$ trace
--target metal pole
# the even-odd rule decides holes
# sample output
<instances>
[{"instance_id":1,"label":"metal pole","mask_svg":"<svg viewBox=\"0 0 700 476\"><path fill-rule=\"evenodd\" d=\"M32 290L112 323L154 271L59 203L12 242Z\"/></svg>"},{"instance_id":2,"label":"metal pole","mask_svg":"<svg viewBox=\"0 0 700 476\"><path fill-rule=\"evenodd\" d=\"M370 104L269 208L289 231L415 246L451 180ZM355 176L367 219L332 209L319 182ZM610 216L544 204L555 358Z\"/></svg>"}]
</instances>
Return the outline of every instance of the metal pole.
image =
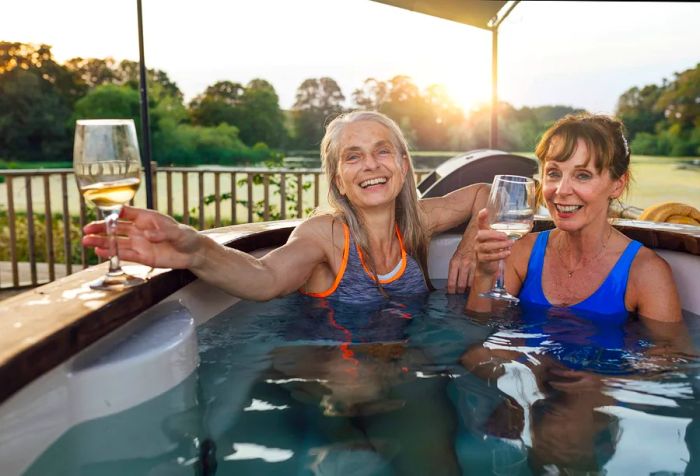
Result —
<instances>
[{"instance_id":1,"label":"metal pole","mask_svg":"<svg viewBox=\"0 0 700 476\"><path fill-rule=\"evenodd\" d=\"M146 200L147 208L153 209L153 196L151 166L151 149L147 84L147 80L144 53L142 11L141 0L137 0L138 31L139 41L139 51L140 61L139 65L140 103L140 110L142 133L142 162L145 176L146 196Z\"/></svg>"},{"instance_id":2,"label":"metal pole","mask_svg":"<svg viewBox=\"0 0 700 476\"><path fill-rule=\"evenodd\" d=\"M498 27L496 26L492 28L492 89L491 112L490 139L490 149L498 149Z\"/></svg>"}]
</instances>

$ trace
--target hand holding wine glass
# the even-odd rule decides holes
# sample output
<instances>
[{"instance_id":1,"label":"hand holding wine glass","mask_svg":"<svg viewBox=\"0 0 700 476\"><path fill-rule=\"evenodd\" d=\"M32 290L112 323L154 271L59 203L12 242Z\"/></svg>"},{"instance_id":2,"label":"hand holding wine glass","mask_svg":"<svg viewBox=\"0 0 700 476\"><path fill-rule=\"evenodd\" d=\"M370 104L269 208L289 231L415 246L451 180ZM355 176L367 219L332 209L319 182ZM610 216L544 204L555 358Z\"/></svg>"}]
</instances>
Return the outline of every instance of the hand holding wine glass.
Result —
<instances>
[{"instance_id":1,"label":"hand holding wine glass","mask_svg":"<svg viewBox=\"0 0 700 476\"><path fill-rule=\"evenodd\" d=\"M123 206L133 198L140 184L141 164L136 134L133 120L77 120L74 147L74 170L80 191L86 200L99 208L105 216L106 229L110 243L109 269L106 275L90 284L91 289L117 290L143 283L143 279L128 275L121 268L119 260L116 232L118 218Z\"/></svg>"},{"instance_id":2,"label":"hand holding wine glass","mask_svg":"<svg viewBox=\"0 0 700 476\"><path fill-rule=\"evenodd\" d=\"M535 199L535 191L534 180L526 177L507 175L498 175L494 178L487 206L490 229L505 233L510 240L520 239L532 229L534 219ZM496 280L491 290L481 294L481 296L513 303L518 303L519 299L506 291L504 281L504 261L500 260Z\"/></svg>"}]
</instances>

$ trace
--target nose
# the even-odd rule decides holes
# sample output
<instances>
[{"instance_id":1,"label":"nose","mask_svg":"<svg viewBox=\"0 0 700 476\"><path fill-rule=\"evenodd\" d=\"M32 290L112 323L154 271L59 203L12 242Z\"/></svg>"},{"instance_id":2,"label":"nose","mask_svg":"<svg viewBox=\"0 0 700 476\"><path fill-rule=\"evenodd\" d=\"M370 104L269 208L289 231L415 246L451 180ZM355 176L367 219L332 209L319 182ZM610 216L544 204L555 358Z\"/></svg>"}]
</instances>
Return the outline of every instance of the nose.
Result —
<instances>
[{"instance_id":1,"label":"nose","mask_svg":"<svg viewBox=\"0 0 700 476\"><path fill-rule=\"evenodd\" d=\"M566 176L565 176L563 177L562 177L557 186L556 190L558 195L566 195L571 193L572 192L571 183L570 179Z\"/></svg>"},{"instance_id":2,"label":"nose","mask_svg":"<svg viewBox=\"0 0 700 476\"><path fill-rule=\"evenodd\" d=\"M373 170L377 168L378 166L378 162L373 154L366 154L364 158L364 168L368 170Z\"/></svg>"}]
</instances>

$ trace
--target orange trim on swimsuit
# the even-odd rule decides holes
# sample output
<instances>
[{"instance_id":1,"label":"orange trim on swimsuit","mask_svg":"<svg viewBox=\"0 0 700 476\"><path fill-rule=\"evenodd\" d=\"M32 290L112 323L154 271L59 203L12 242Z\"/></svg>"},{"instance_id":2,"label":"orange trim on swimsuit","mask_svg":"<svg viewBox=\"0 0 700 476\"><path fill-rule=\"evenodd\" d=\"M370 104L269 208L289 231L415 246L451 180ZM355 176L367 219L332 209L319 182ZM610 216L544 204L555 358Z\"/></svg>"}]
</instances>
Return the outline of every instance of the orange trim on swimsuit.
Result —
<instances>
[{"instance_id":1,"label":"orange trim on swimsuit","mask_svg":"<svg viewBox=\"0 0 700 476\"><path fill-rule=\"evenodd\" d=\"M401 267L395 275L388 279L382 280L381 278L379 281L380 284L388 284L400 278L403 274L405 270L407 262L406 256L406 252L404 246L402 238L398 225L394 225L400 246L401 252ZM371 274L364 261L362 253L359 247L356 244L356 250L357 250L360 262L367 275L374 281L376 281L375 277Z\"/></svg>"},{"instance_id":2,"label":"orange trim on swimsuit","mask_svg":"<svg viewBox=\"0 0 700 476\"><path fill-rule=\"evenodd\" d=\"M325 291L316 293L308 293L300 289L299 292L312 297L323 298L330 296L337 288L343 276L346 269L349 258L349 244L350 242L349 227L343 223L344 239L344 245L342 261L339 270L331 287Z\"/></svg>"}]
</instances>

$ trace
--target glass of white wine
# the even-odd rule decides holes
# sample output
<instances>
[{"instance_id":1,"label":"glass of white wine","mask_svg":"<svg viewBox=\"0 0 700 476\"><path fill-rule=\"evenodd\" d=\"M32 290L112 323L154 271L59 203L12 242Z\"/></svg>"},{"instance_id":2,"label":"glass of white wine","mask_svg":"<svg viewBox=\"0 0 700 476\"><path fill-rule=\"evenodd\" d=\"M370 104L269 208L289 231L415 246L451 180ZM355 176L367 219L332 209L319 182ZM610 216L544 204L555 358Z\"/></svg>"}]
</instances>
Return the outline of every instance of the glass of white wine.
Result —
<instances>
[{"instance_id":1,"label":"glass of white wine","mask_svg":"<svg viewBox=\"0 0 700 476\"><path fill-rule=\"evenodd\" d=\"M487 207L491 229L505 233L513 241L521 238L531 231L534 222L535 200L535 183L533 179L527 177L511 175L496 175L493 181L488 201ZM513 303L518 303L519 299L506 291L504 283L504 261L500 259L497 277L491 290L481 294L481 296Z\"/></svg>"},{"instance_id":2,"label":"glass of white wine","mask_svg":"<svg viewBox=\"0 0 700 476\"><path fill-rule=\"evenodd\" d=\"M120 266L116 233L118 218L123 206L133 198L140 184L141 164L137 138L133 120L112 119L102 120L78 120L76 124L73 165L78 186L84 198L101 210L104 215L110 250L109 269L106 275L91 283L90 288L104 290L119 290L143 283L143 279L126 274Z\"/></svg>"}]
</instances>

